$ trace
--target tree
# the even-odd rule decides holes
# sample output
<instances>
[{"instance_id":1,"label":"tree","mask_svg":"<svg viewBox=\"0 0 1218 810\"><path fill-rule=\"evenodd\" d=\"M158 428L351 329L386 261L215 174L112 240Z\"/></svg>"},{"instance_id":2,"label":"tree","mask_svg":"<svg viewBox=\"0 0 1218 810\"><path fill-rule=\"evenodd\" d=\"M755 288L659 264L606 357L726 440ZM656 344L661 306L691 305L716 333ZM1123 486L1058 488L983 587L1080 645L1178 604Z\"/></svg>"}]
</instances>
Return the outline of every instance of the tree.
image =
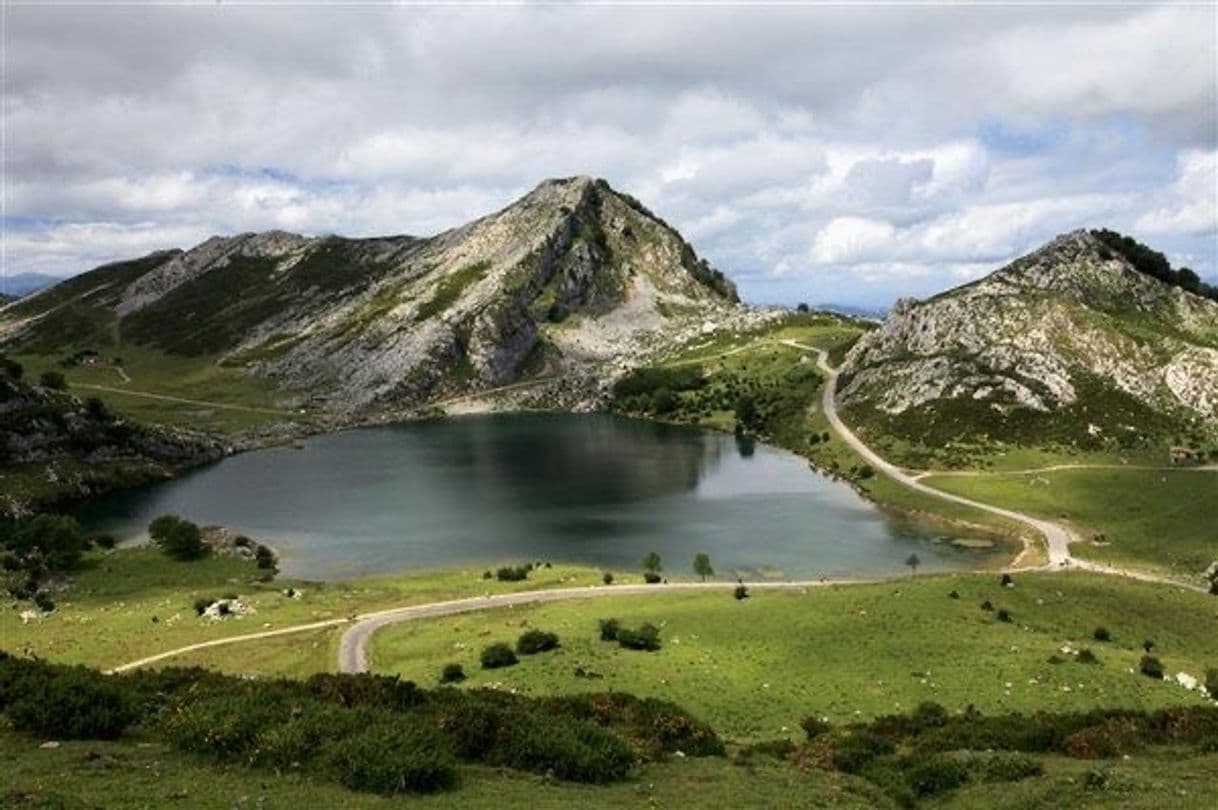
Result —
<instances>
[{"instance_id":1,"label":"tree","mask_svg":"<svg viewBox=\"0 0 1218 810\"><path fill-rule=\"evenodd\" d=\"M35 517L20 526L9 543L11 550L20 555L35 553L41 556L47 569L59 571L70 570L78 564L87 545L87 541L78 522L70 516L43 514Z\"/></svg>"},{"instance_id":2,"label":"tree","mask_svg":"<svg viewBox=\"0 0 1218 810\"><path fill-rule=\"evenodd\" d=\"M154 544L161 548L166 555L178 560L185 561L197 559L206 555L208 549L203 543L199 527L192 522L184 520L174 515L163 515L153 520L149 525L149 534Z\"/></svg>"},{"instance_id":3,"label":"tree","mask_svg":"<svg viewBox=\"0 0 1218 810\"><path fill-rule=\"evenodd\" d=\"M40 385L45 388L56 390L65 390L67 386L66 380L62 374L58 372L48 371L41 374L40 379Z\"/></svg>"},{"instance_id":4,"label":"tree","mask_svg":"<svg viewBox=\"0 0 1218 810\"><path fill-rule=\"evenodd\" d=\"M751 430L757 428L760 423L760 417L755 398L748 394L743 394L738 399L734 407L737 427Z\"/></svg>"},{"instance_id":5,"label":"tree","mask_svg":"<svg viewBox=\"0 0 1218 810\"><path fill-rule=\"evenodd\" d=\"M255 559L258 569L271 570L275 568L276 564L276 557L274 551L265 545L259 544L255 550Z\"/></svg>"},{"instance_id":6,"label":"tree","mask_svg":"<svg viewBox=\"0 0 1218 810\"><path fill-rule=\"evenodd\" d=\"M797 312L802 313L807 313L810 311L809 304L801 302L796 307Z\"/></svg>"},{"instance_id":7,"label":"tree","mask_svg":"<svg viewBox=\"0 0 1218 810\"><path fill-rule=\"evenodd\" d=\"M694 556L693 567L695 573L701 577L704 582L708 576L713 576L715 573L710 560L709 555L703 552L699 552Z\"/></svg>"},{"instance_id":8,"label":"tree","mask_svg":"<svg viewBox=\"0 0 1218 810\"><path fill-rule=\"evenodd\" d=\"M921 562L920 559L916 553L911 553L904 563L911 568L912 573L916 575L916 571Z\"/></svg>"},{"instance_id":9,"label":"tree","mask_svg":"<svg viewBox=\"0 0 1218 810\"><path fill-rule=\"evenodd\" d=\"M647 554L643 561L643 567L645 571L656 574L662 571L662 561L660 556L657 552L653 551Z\"/></svg>"}]
</instances>

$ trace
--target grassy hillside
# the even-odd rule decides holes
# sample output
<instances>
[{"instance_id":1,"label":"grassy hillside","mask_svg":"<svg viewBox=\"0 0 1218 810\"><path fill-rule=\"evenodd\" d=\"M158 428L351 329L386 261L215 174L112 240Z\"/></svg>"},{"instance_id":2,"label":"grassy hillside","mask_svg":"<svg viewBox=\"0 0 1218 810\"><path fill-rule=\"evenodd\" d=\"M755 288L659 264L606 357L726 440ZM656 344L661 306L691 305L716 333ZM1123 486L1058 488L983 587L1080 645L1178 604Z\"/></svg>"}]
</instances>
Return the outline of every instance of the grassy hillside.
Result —
<instances>
[{"instance_id":1,"label":"grassy hillside","mask_svg":"<svg viewBox=\"0 0 1218 810\"><path fill-rule=\"evenodd\" d=\"M924 482L943 490L1033 513L1051 519L1060 519L1072 526L1081 540L1070 548L1077 556L1113 564L1157 569L1197 578L1218 556L1218 526L1213 519L1218 497L1218 471L1111 469L1069 469L1025 474L1002 474L967 476L930 476Z\"/></svg>"},{"instance_id":2,"label":"grassy hillside","mask_svg":"<svg viewBox=\"0 0 1218 810\"><path fill-rule=\"evenodd\" d=\"M664 595L649 598L563 603L482 613L389 627L372 638L371 655L374 671L399 673L421 683L435 682L445 662L462 662L474 688L492 683L530 695L614 689L676 701L707 720L726 738L742 741L799 735L799 720L812 711L838 722L909 710L928 699L955 711L972 704L986 713L1045 710L1061 711L1103 706L1154 707L1198 702L1195 694L1136 673L1144 639L1152 639L1169 672L1186 671L1200 678L1207 666L1218 666L1218 641L1210 630L1218 609L1213 598L1154 585L1082 574L1018 575L1014 588L1000 588L998 575L935 576L880 584L809 589L807 593L759 592L739 603L728 593ZM558 652L526 658L510 669L481 671L476 663L479 650L494 641L513 641L528 626L558 633L563 645ZM655 653L634 652L599 640L597 620L612 617L631 627L647 621L660 627L664 647ZM1060 648L1091 648L1100 663L1086 665ZM1112 642L1096 642L1091 635L1100 625L1111 631ZM997 610L1005 608L1013 616L1009 623L997 619ZM995 611L979 607L989 599Z\"/></svg>"}]
</instances>

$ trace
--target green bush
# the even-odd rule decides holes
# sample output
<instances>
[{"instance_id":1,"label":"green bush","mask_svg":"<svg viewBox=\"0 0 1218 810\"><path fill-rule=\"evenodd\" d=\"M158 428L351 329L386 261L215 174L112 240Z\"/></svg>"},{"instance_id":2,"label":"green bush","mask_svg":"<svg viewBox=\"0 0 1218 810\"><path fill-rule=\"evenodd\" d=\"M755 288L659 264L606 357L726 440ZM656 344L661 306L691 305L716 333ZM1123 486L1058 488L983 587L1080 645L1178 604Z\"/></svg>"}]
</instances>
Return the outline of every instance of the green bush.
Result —
<instances>
[{"instance_id":1,"label":"green bush","mask_svg":"<svg viewBox=\"0 0 1218 810\"><path fill-rule=\"evenodd\" d=\"M1111 641L1111 632L1106 628L1102 626L1096 628L1093 632L1093 639L1102 642L1107 642Z\"/></svg>"},{"instance_id":2,"label":"green bush","mask_svg":"<svg viewBox=\"0 0 1218 810\"><path fill-rule=\"evenodd\" d=\"M620 626L618 620L613 618L603 619L598 621L599 626L600 638L603 641L617 641L620 630Z\"/></svg>"},{"instance_id":3,"label":"green bush","mask_svg":"<svg viewBox=\"0 0 1218 810\"><path fill-rule=\"evenodd\" d=\"M7 542L8 548L19 556L35 554L40 556L46 568L52 571L68 571L77 567L87 546L87 541L77 521L69 516L50 514L41 514L21 523Z\"/></svg>"},{"instance_id":4,"label":"green bush","mask_svg":"<svg viewBox=\"0 0 1218 810\"><path fill-rule=\"evenodd\" d=\"M1141 659L1139 668L1141 673L1149 677L1161 680L1164 675L1164 670L1161 662L1157 657L1149 655L1143 655Z\"/></svg>"},{"instance_id":5,"label":"green bush","mask_svg":"<svg viewBox=\"0 0 1218 810\"><path fill-rule=\"evenodd\" d=\"M972 773L978 780L989 782L1012 782L1043 774L1043 765L1037 760L1023 754L993 753L976 758L971 764Z\"/></svg>"},{"instance_id":6,"label":"green bush","mask_svg":"<svg viewBox=\"0 0 1218 810\"><path fill-rule=\"evenodd\" d=\"M444 684L458 683L465 680L467 676L464 672L462 665L458 663L451 663L444 666L441 675L440 681Z\"/></svg>"},{"instance_id":7,"label":"green bush","mask_svg":"<svg viewBox=\"0 0 1218 810\"><path fill-rule=\"evenodd\" d=\"M173 515L163 515L153 520L148 527L150 538L167 556L180 561L188 561L201 558L208 553L208 547L204 545L199 527L195 524Z\"/></svg>"},{"instance_id":8,"label":"green bush","mask_svg":"<svg viewBox=\"0 0 1218 810\"><path fill-rule=\"evenodd\" d=\"M857 774L874 759L891 754L895 749L894 741L863 728L857 728L833 737L831 748L831 761L834 769L848 773Z\"/></svg>"},{"instance_id":9,"label":"green bush","mask_svg":"<svg viewBox=\"0 0 1218 810\"><path fill-rule=\"evenodd\" d=\"M621 647L635 650L654 651L660 649L659 629L649 623L645 623L636 629L620 628L617 635L618 642Z\"/></svg>"},{"instance_id":10,"label":"green bush","mask_svg":"<svg viewBox=\"0 0 1218 810\"><path fill-rule=\"evenodd\" d=\"M267 699L255 689L249 688L201 699L180 701L171 706L162 721L162 732L166 740L177 749L220 761L234 761L246 759L255 748L260 735L266 730L285 721L291 713L279 701Z\"/></svg>"},{"instance_id":11,"label":"green bush","mask_svg":"<svg viewBox=\"0 0 1218 810\"><path fill-rule=\"evenodd\" d=\"M917 728L922 729L942 727L947 724L949 717L947 710L940 704L930 701L924 701L919 704L911 714L911 719Z\"/></svg>"},{"instance_id":12,"label":"green bush","mask_svg":"<svg viewBox=\"0 0 1218 810\"><path fill-rule=\"evenodd\" d=\"M818 716L813 715L804 718L800 724L805 733L808 740L812 740L832 730L832 725L826 720Z\"/></svg>"},{"instance_id":13,"label":"green bush","mask_svg":"<svg viewBox=\"0 0 1218 810\"><path fill-rule=\"evenodd\" d=\"M551 774L560 779L582 782L602 783L624 779L630 772L635 762L635 753L625 742L592 722L557 717L539 712L528 712L516 717L504 734L506 738L496 750L496 761L513 768Z\"/></svg>"},{"instance_id":14,"label":"green bush","mask_svg":"<svg viewBox=\"0 0 1218 810\"><path fill-rule=\"evenodd\" d=\"M613 584L614 580L614 575L610 572L604 572L602 578L603 584L608 585Z\"/></svg>"},{"instance_id":15,"label":"green bush","mask_svg":"<svg viewBox=\"0 0 1218 810\"><path fill-rule=\"evenodd\" d=\"M260 544L255 547L255 560L258 568L264 570L271 570L275 568L277 563L276 555L272 549L265 545Z\"/></svg>"},{"instance_id":16,"label":"green bush","mask_svg":"<svg viewBox=\"0 0 1218 810\"><path fill-rule=\"evenodd\" d=\"M67 384L65 377L62 373L52 371L42 372L39 379L39 383L42 387L58 391L66 390Z\"/></svg>"},{"instance_id":17,"label":"green bush","mask_svg":"<svg viewBox=\"0 0 1218 810\"><path fill-rule=\"evenodd\" d=\"M559 639L556 634L535 629L531 629L522 634L519 638L516 645L516 652L523 655L531 655L555 649L559 646Z\"/></svg>"},{"instance_id":18,"label":"green bush","mask_svg":"<svg viewBox=\"0 0 1218 810\"><path fill-rule=\"evenodd\" d=\"M517 566L515 567L508 566L497 569L496 574L496 578L500 581L510 582L526 580L531 569L531 566Z\"/></svg>"},{"instance_id":19,"label":"green bush","mask_svg":"<svg viewBox=\"0 0 1218 810\"><path fill-rule=\"evenodd\" d=\"M509 645L500 642L490 645L483 650L480 656L480 661L482 668L487 669L501 668L518 664L518 658Z\"/></svg>"},{"instance_id":20,"label":"green bush","mask_svg":"<svg viewBox=\"0 0 1218 810\"><path fill-rule=\"evenodd\" d=\"M966 783L969 778L969 768L963 761L940 754L916 759L905 771L906 781L914 794L919 797L932 796L952 790Z\"/></svg>"},{"instance_id":21,"label":"green bush","mask_svg":"<svg viewBox=\"0 0 1218 810\"><path fill-rule=\"evenodd\" d=\"M64 739L115 739L138 718L138 707L132 693L123 683L109 681L97 672L81 668L47 669L30 670L11 686L5 709L14 729L36 733L45 737Z\"/></svg>"},{"instance_id":22,"label":"green bush","mask_svg":"<svg viewBox=\"0 0 1218 810\"><path fill-rule=\"evenodd\" d=\"M659 584L662 580L662 576L656 572L650 571L646 571L643 575L645 583L650 584Z\"/></svg>"},{"instance_id":23,"label":"green bush","mask_svg":"<svg viewBox=\"0 0 1218 810\"><path fill-rule=\"evenodd\" d=\"M385 722L374 724L357 733L331 743L325 749L326 768L338 782L351 789L388 795L410 792L424 793L453 788L458 780L454 762L444 751L442 740L435 734L408 723Z\"/></svg>"}]
</instances>

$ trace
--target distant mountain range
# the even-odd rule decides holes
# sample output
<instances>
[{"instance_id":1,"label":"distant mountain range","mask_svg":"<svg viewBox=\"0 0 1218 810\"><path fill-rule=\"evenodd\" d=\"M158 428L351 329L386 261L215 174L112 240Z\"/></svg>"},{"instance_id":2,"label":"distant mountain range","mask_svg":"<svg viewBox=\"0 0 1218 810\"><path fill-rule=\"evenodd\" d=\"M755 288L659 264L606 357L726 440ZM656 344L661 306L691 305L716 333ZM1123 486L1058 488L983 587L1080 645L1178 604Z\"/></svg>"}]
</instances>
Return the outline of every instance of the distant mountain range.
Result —
<instances>
[{"instance_id":1,"label":"distant mountain range","mask_svg":"<svg viewBox=\"0 0 1218 810\"><path fill-rule=\"evenodd\" d=\"M51 286L65 280L61 277L46 274L26 272L7 276L0 279L0 303L5 299L17 299Z\"/></svg>"}]
</instances>

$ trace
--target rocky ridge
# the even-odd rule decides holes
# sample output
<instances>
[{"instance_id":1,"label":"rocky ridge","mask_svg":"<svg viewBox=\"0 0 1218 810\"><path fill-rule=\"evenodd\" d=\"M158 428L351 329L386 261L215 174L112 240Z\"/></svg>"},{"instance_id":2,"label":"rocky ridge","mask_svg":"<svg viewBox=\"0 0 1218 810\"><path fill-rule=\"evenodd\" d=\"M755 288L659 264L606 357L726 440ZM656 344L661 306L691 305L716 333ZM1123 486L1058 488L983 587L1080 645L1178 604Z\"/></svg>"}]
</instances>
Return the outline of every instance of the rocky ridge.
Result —
<instances>
[{"instance_id":1,"label":"rocky ridge","mask_svg":"<svg viewBox=\"0 0 1218 810\"><path fill-rule=\"evenodd\" d=\"M842 369L840 401L847 408L872 409L893 416L955 401L987 404L1000 418L1022 410L1048 414L1074 406L1103 389L1182 424L1218 430L1218 303L1145 275L1087 231L1073 231L980 280L924 301L901 300L880 328L863 336L849 354ZM1099 424L1105 407L1097 405L1092 433L1110 428Z\"/></svg>"},{"instance_id":2,"label":"rocky ridge","mask_svg":"<svg viewBox=\"0 0 1218 810\"><path fill-rule=\"evenodd\" d=\"M547 181L503 210L428 239L400 236L369 239L302 236L281 232L215 237L188 251L170 251L98 269L4 309L0 322L8 346L56 348L56 335L70 336L72 345L102 348L113 339L155 347L168 354L216 356L218 362L275 380L284 390L300 392L297 402L352 420L393 413L452 397L494 391L530 380L561 408L592 404L601 388L626 369L708 330L746 326L768 316L740 306L731 282L699 258L679 234L634 199L611 189L605 181L579 177Z\"/></svg>"}]
</instances>

